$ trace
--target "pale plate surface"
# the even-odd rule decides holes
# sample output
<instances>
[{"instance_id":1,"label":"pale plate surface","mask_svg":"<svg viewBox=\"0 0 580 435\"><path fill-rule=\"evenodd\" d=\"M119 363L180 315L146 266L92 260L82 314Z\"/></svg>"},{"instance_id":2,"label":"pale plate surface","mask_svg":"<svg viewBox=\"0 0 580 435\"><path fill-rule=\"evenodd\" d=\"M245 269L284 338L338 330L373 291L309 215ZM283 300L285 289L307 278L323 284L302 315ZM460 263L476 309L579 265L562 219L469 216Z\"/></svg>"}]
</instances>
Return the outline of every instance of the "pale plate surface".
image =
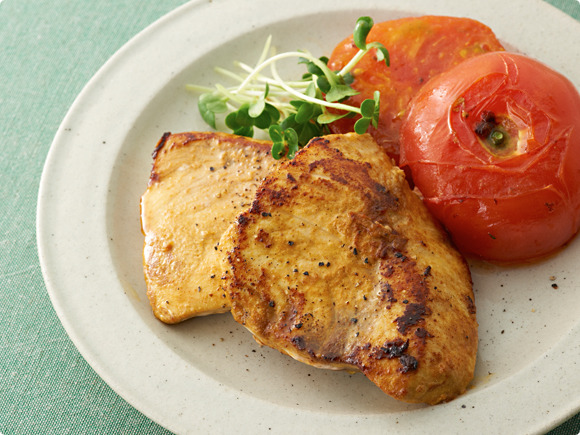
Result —
<instances>
[{"instance_id":1,"label":"pale plate surface","mask_svg":"<svg viewBox=\"0 0 580 435\"><path fill-rule=\"evenodd\" d=\"M121 49L85 87L63 122L50 151L41 182L38 218L39 253L47 287L58 315L79 350L104 380L133 406L176 433L239 432L248 433L316 431L320 433L382 432L387 433L541 433L580 410L580 321L577 314L580 303L578 263L580 239L547 261L525 267L501 268L473 263L472 267L480 327L480 347L474 387L454 402L433 407L404 405L386 396L362 376L311 368L267 348L260 348L248 333L227 314L196 319L174 326L163 325L152 316L145 292L142 269L139 198L146 188L154 145L163 133L207 129L197 113L195 97L184 90L187 83L211 84L215 79L211 69L217 65L230 67L233 59L254 63L269 33L279 50L307 49L318 56L328 55L336 43L351 32L357 16L370 15L377 21L412 15L433 14L473 17L489 25L507 46L537 58L564 73L580 88L580 51L570 49L570 41L580 41L580 24L541 1L486 1L485 8L466 1L443 1L301 0L289 2L251 1L217 0L190 2L152 25Z\"/></svg>"}]
</instances>

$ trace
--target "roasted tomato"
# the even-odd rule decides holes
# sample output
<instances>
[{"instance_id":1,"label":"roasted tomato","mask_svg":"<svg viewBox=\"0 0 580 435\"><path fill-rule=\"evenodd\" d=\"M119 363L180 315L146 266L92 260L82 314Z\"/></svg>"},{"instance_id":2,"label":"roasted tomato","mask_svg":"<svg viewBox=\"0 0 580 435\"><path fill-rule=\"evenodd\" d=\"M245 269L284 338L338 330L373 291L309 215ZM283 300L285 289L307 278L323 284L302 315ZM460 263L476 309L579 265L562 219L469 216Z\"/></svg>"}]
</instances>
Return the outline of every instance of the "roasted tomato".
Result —
<instances>
[{"instance_id":1,"label":"roasted tomato","mask_svg":"<svg viewBox=\"0 0 580 435\"><path fill-rule=\"evenodd\" d=\"M479 22L470 19L438 16L425 16L399 19L375 24L367 37L367 42L379 41L388 49L390 56L390 67L381 62L377 62L372 55L365 56L353 71L354 81L352 87L361 93L347 101L358 106L365 98L372 98L375 90L379 90L381 94L379 128L375 130L371 128L370 132L378 143L397 161L399 153L399 130L402 116L410 99L427 80L468 58L490 51L504 50L502 46L489 28ZM351 36L336 46L328 62L331 69L340 71L358 51ZM344 118L330 125L333 133L344 133L353 131L355 119Z\"/></svg>"},{"instance_id":2,"label":"roasted tomato","mask_svg":"<svg viewBox=\"0 0 580 435\"><path fill-rule=\"evenodd\" d=\"M568 79L538 61L514 53L494 52L468 60L428 82L412 100L401 128L401 166L410 168L415 185L420 190L429 209L449 231L457 247L464 253L495 261L520 261L548 254L568 241L578 231L580 219L580 95Z\"/></svg>"}]
</instances>

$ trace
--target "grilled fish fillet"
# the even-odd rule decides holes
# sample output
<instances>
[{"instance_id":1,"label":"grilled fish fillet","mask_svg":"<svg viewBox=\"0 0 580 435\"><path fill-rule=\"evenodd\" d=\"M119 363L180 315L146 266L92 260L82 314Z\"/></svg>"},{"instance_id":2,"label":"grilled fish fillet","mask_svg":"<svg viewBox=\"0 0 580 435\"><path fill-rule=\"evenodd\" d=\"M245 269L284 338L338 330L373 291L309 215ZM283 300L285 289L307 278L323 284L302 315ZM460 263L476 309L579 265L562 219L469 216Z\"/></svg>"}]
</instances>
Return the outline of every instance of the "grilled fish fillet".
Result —
<instances>
[{"instance_id":1,"label":"grilled fish fillet","mask_svg":"<svg viewBox=\"0 0 580 435\"><path fill-rule=\"evenodd\" d=\"M264 180L250 209L243 212L221 241L229 253L230 270L228 288L234 318L252 332L257 341L303 362L317 367L360 371L389 395L406 402L434 404L452 399L465 391L474 374L478 335L470 272L462 256L451 246L447 236L429 214L416 194L411 191L402 173L369 135L346 134L314 139L290 161L283 163Z\"/></svg>"},{"instance_id":2,"label":"grilled fish fillet","mask_svg":"<svg viewBox=\"0 0 580 435\"><path fill-rule=\"evenodd\" d=\"M230 305L221 283L225 260L218 246L221 236L239 213L250 205L259 183L274 164L275 160L269 157L270 143L222 133L184 133L180 134L165 134L158 144L154 153L154 162L148 187L141 199L141 215L142 231L145 235L144 252L144 270L147 287L147 294L156 317L165 323L176 323L195 316L228 311Z\"/></svg>"}]
</instances>

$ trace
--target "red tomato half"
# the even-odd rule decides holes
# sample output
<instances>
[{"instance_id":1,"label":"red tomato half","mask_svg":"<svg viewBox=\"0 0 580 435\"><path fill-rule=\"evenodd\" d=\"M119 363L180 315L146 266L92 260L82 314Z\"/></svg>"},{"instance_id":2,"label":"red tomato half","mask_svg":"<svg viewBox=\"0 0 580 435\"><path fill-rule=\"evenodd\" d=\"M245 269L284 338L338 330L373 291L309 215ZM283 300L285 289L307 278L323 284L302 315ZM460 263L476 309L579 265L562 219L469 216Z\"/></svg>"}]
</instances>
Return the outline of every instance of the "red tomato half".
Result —
<instances>
[{"instance_id":1,"label":"red tomato half","mask_svg":"<svg viewBox=\"0 0 580 435\"><path fill-rule=\"evenodd\" d=\"M405 18L376 23L367 37L367 42L379 41L388 49L390 56L390 67L376 60L374 56L369 54L362 58L352 72L354 79L353 86L360 94L350 98L347 103L359 106L365 98L373 98L374 90L379 90L381 94L379 124L378 129L371 128L369 132L396 162L399 155L399 127L408 102L423 84L432 77L469 58L491 51L504 50L489 27L475 20L464 18L440 16L422 16ZM346 65L358 51L351 35L336 46L329 60L329 67L334 70L339 70ZM330 125L333 133L344 133L353 131L355 118L344 118Z\"/></svg>"},{"instance_id":2,"label":"red tomato half","mask_svg":"<svg viewBox=\"0 0 580 435\"><path fill-rule=\"evenodd\" d=\"M519 261L542 256L561 246L577 232L580 224L580 95L572 83L563 76L537 61L518 54L495 52L469 59L427 83L412 100L401 128L401 165L410 168L414 182L424 196L424 203L449 231L457 247L464 253L499 261Z\"/></svg>"}]
</instances>

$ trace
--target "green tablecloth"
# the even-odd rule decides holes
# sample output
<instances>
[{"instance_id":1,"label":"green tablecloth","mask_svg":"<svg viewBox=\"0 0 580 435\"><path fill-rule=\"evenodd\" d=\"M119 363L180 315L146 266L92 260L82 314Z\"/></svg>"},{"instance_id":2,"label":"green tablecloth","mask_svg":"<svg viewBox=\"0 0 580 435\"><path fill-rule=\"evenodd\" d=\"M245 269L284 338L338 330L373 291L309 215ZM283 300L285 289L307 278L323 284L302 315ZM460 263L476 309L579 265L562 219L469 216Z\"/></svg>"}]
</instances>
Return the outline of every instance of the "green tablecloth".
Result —
<instances>
[{"instance_id":1,"label":"green tablecloth","mask_svg":"<svg viewBox=\"0 0 580 435\"><path fill-rule=\"evenodd\" d=\"M101 0L92 2L76 0L0 0L0 186L0 399L0 433L4 435L88 433L111 434L163 434L168 432L133 408L106 385L85 361L68 337L53 309L43 282L37 254L35 220L38 187L44 161L57 128L77 94L98 69L113 53L138 32L169 11L182 4L186 0L163 0L144 2L133 0ZM580 3L576 0L550 0L548 1L580 21ZM580 414L554 430L551 434L579 434ZM571 41L570 50L580 50L580 41Z\"/></svg>"}]
</instances>

